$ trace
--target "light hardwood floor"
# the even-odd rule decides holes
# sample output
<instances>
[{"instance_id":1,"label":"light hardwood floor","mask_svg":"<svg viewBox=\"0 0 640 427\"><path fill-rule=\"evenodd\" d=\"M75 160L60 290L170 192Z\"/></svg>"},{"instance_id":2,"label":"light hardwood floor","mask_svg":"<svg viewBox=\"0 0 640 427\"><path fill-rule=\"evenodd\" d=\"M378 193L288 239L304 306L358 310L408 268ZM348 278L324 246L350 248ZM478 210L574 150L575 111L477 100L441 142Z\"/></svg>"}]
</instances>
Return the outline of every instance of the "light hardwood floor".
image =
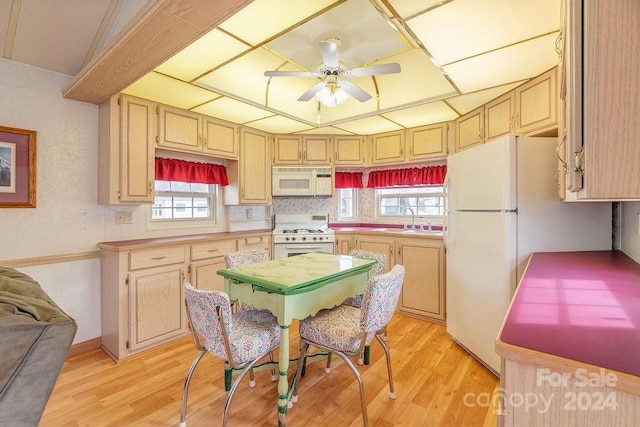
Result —
<instances>
[{"instance_id":1,"label":"light hardwood floor","mask_svg":"<svg viewBox=\"0 0 640 427\"><path fill-rule=\"evenodd\" d=\"M476 396L492 397L498 386L498 379L450 339L445 326L396 314L389 327L389 342L397 399L390 401L384 353L378 343L372 344L370 365L358 367L363 376L368 408L369 422L372 427L401 426L496 426L495 408L477 403ZM185 374L197 352L189 336L116 364L99 349L68 357L45 411L40 426L175 426L179 422L182 391ZM339 358L333 357L331 374L324 374L324 361L309 363L301 382L299 400L288 412L288 427L362 426L357 383L354 376ZM222 361L211 355L205 355L195 372L191 382L187 419L188 427L220 425L225 397ZM247 376L238 389L231 406L229 426L277 426L276 405L276 383L270 382L270 371L256 372L256 388L249 388ZM292 358L299 354L297 328L295 322L291 329L290 352Z\"/></svg>"}]
</instances>

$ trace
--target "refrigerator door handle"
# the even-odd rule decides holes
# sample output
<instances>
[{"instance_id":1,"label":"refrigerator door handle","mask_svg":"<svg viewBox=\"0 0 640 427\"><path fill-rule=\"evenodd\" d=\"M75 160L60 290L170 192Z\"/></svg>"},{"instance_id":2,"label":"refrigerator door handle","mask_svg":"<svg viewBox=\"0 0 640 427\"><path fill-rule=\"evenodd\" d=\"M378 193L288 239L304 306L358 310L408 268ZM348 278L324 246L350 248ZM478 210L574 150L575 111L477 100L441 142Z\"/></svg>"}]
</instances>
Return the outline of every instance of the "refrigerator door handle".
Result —
<instances>
[{"instance_id":1,"label":"refrigerator door handle","mask_svg":"<svg viewBox=\"0 0 640 427\"><path fill-rule=\"evenodd\" d=\"M449 206L449 196L450 172L448 168L443 184L444 199L443 222L442 228L443 234L443 240L445 252L446 253L450 251L449 232L449 221L450 223L449 214L450 211Z\"/></svg>"}]
</instances>

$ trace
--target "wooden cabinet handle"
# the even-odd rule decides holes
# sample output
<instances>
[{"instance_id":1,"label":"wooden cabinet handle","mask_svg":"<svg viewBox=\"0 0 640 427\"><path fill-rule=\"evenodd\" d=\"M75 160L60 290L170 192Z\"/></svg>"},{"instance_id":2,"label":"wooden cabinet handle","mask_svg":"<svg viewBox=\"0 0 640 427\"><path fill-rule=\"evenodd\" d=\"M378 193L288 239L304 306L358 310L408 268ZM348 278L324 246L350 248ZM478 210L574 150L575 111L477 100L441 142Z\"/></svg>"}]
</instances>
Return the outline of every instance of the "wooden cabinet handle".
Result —
<instances>
[{"instance_id":1,"label":"wooden cabinet handle","mask_svg":"<svg viewBox=\"0 0 640 427\"><path fill-rule=\"evenodd\" d=\"M167 257L165 256L160 256L158 257L152 257L153 260L161 260Z\"/></svg>"},{"instance_id":2,"label":"wooden cabinet handle","mask_svg":"<svg viewBox=\"0 0 640 427\"><path fill-rule=\"evenodd\" d=\"M216 248L217 249L210 249L206 251L208 252L216 252L220 250Z\"/></svg>"}]
</instances>

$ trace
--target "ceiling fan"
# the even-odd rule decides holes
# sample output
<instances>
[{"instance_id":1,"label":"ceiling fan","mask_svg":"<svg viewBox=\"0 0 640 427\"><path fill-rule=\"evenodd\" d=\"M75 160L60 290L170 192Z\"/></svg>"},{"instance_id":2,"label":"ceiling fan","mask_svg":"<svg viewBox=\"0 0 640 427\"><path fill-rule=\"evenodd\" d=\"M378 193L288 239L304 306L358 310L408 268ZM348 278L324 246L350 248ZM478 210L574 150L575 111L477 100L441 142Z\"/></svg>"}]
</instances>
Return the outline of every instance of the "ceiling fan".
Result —
<instances>
[{"instance_id":1,"label":"ceiling fan","mask_svg":"<svg viewBox=\"0 0 640 427\"><path fill-rule=\"evenodd\" d=\"M263 74L268 77L309 77L322 78L321 82L315 84L299 97L297 101L308 101L316 94L321 103L328 106L335 106L345 101L349 95L361 102L369 100L371 95L353 83L343 78L348 78L377 75L399 73L401 69L399 64L395 63L376 65L347 69L344 61L340 60L339 54L340 40L335 37L319 42L322 59L317 72L291 71L267 71Z\"/></svg>"}]
</instances>

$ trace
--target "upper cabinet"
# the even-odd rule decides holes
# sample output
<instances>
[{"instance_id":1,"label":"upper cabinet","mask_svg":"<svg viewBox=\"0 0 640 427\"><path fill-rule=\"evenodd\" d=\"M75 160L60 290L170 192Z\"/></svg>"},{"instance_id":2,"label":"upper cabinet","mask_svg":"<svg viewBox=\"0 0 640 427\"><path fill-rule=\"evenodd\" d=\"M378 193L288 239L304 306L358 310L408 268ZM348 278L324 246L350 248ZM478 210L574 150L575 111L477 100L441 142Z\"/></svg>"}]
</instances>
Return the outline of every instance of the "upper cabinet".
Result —
<instances>
[{"instance_id":1,"label":"upper cabinet","mask_svg":"<svg viewBox=\"0 0 640 427\"><path fill-rule=\"evenodd\" d=\"M226 167L229 181L229 185L224 187L224 204L228 205L249 204L271 204L271 157L270 149L271 143L269 134L254 129L242 127L240 131L240 139L239 160L232 162Z\"/></svg>"},{"instance_id":2,"label":"upper cabinet","mask_svg":"<svg viewBox=\"0 0 640 427\"><path fill-rule=\"evenodd\" d=\"M396 131L373 135L372 138L372 164L376 165L379 164L394 163L403 162L405 158L404 154L405 144L405 129L400 131Z\"/></svg>"},{"instance_id":3,"label":"upper cabinet","mask_svg":"<svg viewBox=\"0 0 640 427\"><path fill-rule=\"evenodd\" d=\"M460 151L510 133L525 134L531 136L544 136L557 135L558 122L557 115L558 93L556 81L557 68L555 67L511 91L460 117L456 122L455 150Z\"/></svg>"},{"instance_id":4,"label":"upper cabinet","mask_svg":"<svg viewBox=\"0 0 640 427\"><path fill-rule=\"evenodd\" d=\"M161 105L158 108L159 123L158 136L158 147L166 149L184 152L191 152L225 158L237 159L238 153L238 126L234 124L173 107Z\"/></svg>"},{"instance_id":5,"label":"upper cabinet","mask_svg":"<svg viewBox=\"0 0 640 427\"><path fill-rule=\"evenodd\" d=\"M330 136L312 136L290 135L276 135L274 139L273 164L293 164L298 165L302 164L317 165L331 165L332 139Z\"/></svg>"},{"instance_id":6,"label":"upper cabinet","mask_svg":"<svg viewBox=\"0 0 640 427\"><path fill-rule=\"evenodd\" d=\"M427 160L437 158L442 158L446 156L448 151L448 137L449 123L440 123L438 124L408 129L407 132L407 146L406 161Z\"/></svg>"},{"instance_id":7,"label":"upper cabinet","mask_svg":"<svg viewBox=\"0 0 640 427\"><path fill-rule=\"evenodd\" d=\"M359 166L361 167L365 165L365 138L361 136L334 136L335 166Z\"/></svg>"},{"instance_id":8,"label":"upper cabinet","mask_svg":"<svg viewBox=\"0 0 640 427\"><path fill-rule=\"evenodd\" d=\"M640 1L614 0L606 2L567 0L564 27L562 33L565 38L561 64L561 87L562 111L561 115L566 121L561 133L561 149L565 150L564 165L566 174L567 200L640 200L640 121L637 116L640 105L640 80L637 76L637 71L640 67L640 55L634 54L640 50L640 39L637 32L640 27Z\"/></svg>"},{"instance_id":9,"label":"upper cabinet","mask_svg":"<svg viewBox=\"0 0 640 427\"><path fill-rule=\"evenodd\" d=\"M120 94L99 106L99 128L98 203L103 204L152 203L153 199L153 189L155 173L154 164L156 129L156 112L157 104L146 100Z\"/></svg>"}]
</instances>

